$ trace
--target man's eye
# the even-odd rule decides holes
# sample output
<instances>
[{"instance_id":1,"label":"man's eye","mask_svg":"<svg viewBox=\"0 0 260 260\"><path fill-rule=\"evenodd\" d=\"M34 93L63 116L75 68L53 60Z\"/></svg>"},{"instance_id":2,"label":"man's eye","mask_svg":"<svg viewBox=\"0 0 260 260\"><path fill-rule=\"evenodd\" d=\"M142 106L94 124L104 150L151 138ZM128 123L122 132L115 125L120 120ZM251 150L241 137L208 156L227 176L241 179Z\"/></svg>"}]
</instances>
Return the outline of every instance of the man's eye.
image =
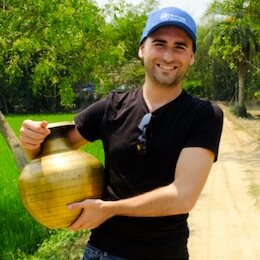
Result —
<instances>
[{"instance_id":1,"label":"man's eye","mask_svg":"<svg viewBox=\"0 0 260 260\"><path fill-rule=\"evenodd\" d=\"M185 50L185 47L181 45L177 45L176 48L181 50Z\"/></svg>"},{"instance_id":2,"label":"man's eye","mask_svg":"<svg viewBox=\"0 0 260 260\"><path fill-rule=\"evenodd\" d=\"M160 42L154 42L154 46L164 46L164 43Z\"/></svg>"},{"instance_id":3,"label":"man's eye","mask_svg":"<svg viewBox=\"0 0 260 260\"><path fill-rule=\"evenodd\" d=\"M154 45L155 47L162 48L164 47L164 44L160 43L158 43Z\"/></svg>"}]
</instances>

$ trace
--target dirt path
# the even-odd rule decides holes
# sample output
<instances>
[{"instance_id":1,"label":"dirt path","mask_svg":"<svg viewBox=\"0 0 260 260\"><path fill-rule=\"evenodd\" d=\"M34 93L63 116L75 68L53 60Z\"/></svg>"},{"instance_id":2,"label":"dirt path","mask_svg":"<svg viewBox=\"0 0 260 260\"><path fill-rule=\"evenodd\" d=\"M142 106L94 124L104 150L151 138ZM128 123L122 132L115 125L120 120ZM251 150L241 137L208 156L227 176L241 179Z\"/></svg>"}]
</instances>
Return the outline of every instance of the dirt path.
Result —
<instances>
[{"instance_id":1,"label":"dirt path","mask_svg":"<svg viewBox=\"0 0 260 260\"><path fill-rule=\"evenodd\" d=\"M253 182L259 184L260 176L260 145L246 133L238 129L229 121L225 119L220 151L219 161L214 165L204 190L197 204L191 213L189 223L191 232L189 244L190 260L260 260L260 214L259 203L249 192Z\"/></svg>"}]
</instances>

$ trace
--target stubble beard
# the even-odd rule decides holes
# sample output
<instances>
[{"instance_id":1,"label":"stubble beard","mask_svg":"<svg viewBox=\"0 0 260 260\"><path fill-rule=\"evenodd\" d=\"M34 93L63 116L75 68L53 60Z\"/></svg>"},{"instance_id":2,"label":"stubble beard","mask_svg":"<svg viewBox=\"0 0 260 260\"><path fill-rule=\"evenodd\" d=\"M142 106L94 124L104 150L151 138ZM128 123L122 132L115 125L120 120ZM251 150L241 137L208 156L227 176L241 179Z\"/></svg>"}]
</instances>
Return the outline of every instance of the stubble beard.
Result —
<instances>
[{"instance_id":1,"label":"stubble beard","mask_svg":"<svg viewBox=\"0 0 260 260\"><path fill-rule=\"evenodd\" d=\"M151 69L153 70L146 70L147 75L153 83L159 86L166 88L170 88L178 86L180 86L180 84L184 77L186 73L186 70L185 73L178 73L173 75L169 75L173 72L160 72L155 68Z\"/></svg>"},{"instance_id":2,"label":"stubble beard","mask_svg":"<svg viewBox=\"0 0 260 260\"><path fill-rule=\"evenodd\" d=\"M166 88L180 87L181 86L181 82L186 74L188 70L188 67L184 68L183 65L179 64L176 63L175 67L171 70L164 69L159 65L160 63L155 62L152 64L144 60L143 63L145 70L146 77L146 81L149 82L154 85L159 87Z\"/></svg>"}]
</instances>

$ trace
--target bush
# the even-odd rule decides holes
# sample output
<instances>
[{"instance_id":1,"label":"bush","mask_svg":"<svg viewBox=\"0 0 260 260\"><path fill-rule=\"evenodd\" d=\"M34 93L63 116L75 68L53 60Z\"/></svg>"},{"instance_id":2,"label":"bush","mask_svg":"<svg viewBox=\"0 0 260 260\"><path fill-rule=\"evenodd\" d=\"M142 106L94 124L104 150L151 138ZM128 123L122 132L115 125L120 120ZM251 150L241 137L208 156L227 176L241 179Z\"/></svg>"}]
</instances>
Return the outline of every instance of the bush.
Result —
<instances>
[{"instance_id":1,"label":"bush","mask_svg":"<svg viewBox=\"0 0 260 260\"><path fill-rule=\"evenodd\" d=\"M231 112L238 117L240 117L247 118L248 116L247 109L245 105L237 105L231 108Z\"/></svg>"},{"instance_id":2,"label":"bush","mask_svg":"<svg viewBox=\"0 0 260 260\"><path fill-rule=\"evenodd\" d=\"M38 250L34 255L28 256L21 255L20 259L35 260L61 260L59 259L74 260L81 259L83 255L86 242L88 238L89 232L88 230L83 230L75 232L71 232L64 229L56 230L49 231L53 234L49 238L43 241Z\"/></svg>"}]
</instances>

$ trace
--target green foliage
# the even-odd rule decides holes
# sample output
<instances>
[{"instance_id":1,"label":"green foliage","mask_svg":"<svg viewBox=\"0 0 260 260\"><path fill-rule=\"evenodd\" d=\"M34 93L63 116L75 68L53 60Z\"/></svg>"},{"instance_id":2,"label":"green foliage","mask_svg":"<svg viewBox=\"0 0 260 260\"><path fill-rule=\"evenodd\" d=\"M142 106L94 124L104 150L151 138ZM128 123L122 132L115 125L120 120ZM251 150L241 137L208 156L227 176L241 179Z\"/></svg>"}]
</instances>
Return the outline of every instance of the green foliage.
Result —
<instances>
[{"instance_id":1,"label":"green foliage","mask_svg":"<svg viewBox=\"0 0 260 260\"><path fill-rule=\"evenodd\" d=\"M189 92L189 94L199 97L205 97L204 89L201 84L202 82L199 80L188 80L183 83L183 88Z\"/></svg>"},{"instance_id":2,"label":"green foliage","mask_svg":"<svg viewBox=\"0 0 260 260\"><path fill-rule=\"evenodd\" d=\"M251 62L250 56L254 55L255 51L259 46L259 36L260 38L259 23L255 19L259 14L259 9L260 7L259 2L240 0L231 0L219 1L215 0L209 10L209 14L213 14L215 18L213 21L214 26L212 32L213 42L209 53L214 56L221 56L225 60L229 62L231 68L236 68L238 64L243 61Z\"/></svg>"},{"instance_id":3,"label":"green foliage","mask_svg":"<svg viewBox=\"0 0 260 260\"><path fill-rule=\"evenodd\" d=\"M71 232L67 230L54 230L50 232L50 237L44 240L37 251L37 252L32 255L28 256L21 252L19 258L17 259L39 260L39 259L43 260L47 260L51 259L56 260L62 259L73 260L81 259L82 258L85 246L85 242L87 239L89 232L90 231L86 230L75 232Z\"/></svg>"},{"instance_id":4,"label":"green foliage","mask_svg":"<svg viewBox=\"0 0 260 260\"><path fill-rule=\"evenodd\" d=\"M254 98L258 101L260 101L260 91L256 91L254 94Z\"/></svg>"},{"instance_id":5,"label":"green foliage","mask_svg":"<svg viewBox=\"0 0 260 260\"><path fill-rule=\"evenodd\" d=\"M110 91L120 86L124 85L127 89L139 86L142 84L144 77L144 73L142 65L137 59L140 38L146 19L148 13L158 5L158 0L148 0L136 5L119 0L117 1L111 1L105 6L103 11L108 21L106 25L103 29L104 37L106 40L105 45L108 51L109 52L103 52L99 56L100 64L95 71L96 75L99 75L100 85L98 91L101 95L105 95ZM106 56L109 53L111 57Z\"/></svg>"},{"instance_id":6,"label":"green foliage","mask_svg":"<svg viewBox=\"0 0 260 260\"><path fill-rule=\"evenodd\" d=\"M129 4L124 1L111 2L101 9L92 1L78 0L55 0L51 2L43 0L29 1L5 1L0 11L0 22L2 26L0 32L0 83L1 91L6 98L8 107L21 107L29 111L54 111L59 109L59 105L68 109L72 107L75 99L75 85L92 82L97 87L97 93L104 95L116 86L122 83L124 75L117 77L113 76L131 71L126 77L126 81L130 80L130 85L140 83L140 75L136 79L134 72L140 71L140 65L135 62L137 55L139 40L147 14L158 4L158 0L147 0L137 5ZM17 91L21 95L16 95Z\"/></svg>"},{"instance_id":7,"label":"green foliage","mask_svg":"<svg viewBox=\"0 0 260 260\"><path fill-rule=\"evenodd\" d=\"M195 63L190 67L189 72L183 85L184 88L189 89L190 93L196 96L216 100L228 100L232 99L233 94L236 81L235 77L235 73L230 69L227 63L218 57L213 57L208 54L210 48L212 43L211 39L209 36L209 32L211 29L211 27L201 25L197 27L197 45L198 47L195 56Z\"/></svg>"},{"instance_id":8,"label":"green foliage","mask_svg":"<svg viewBox=\"0 0 260 260\"><path fill-rule=\"evenodd\" d=\"M212 40L212 43L209 50L209 54L213 57L221 57L229 66L231 70L236 70L238 85L238 102L240 106L244 104L246 90L245 92L248 71L251 70L252 75L254 70L259 76L259 69L256 64L259 64L259 41L260 37L259 16L260 2L255 0L251 1L243 0L227 0L221 1L215 0L211 5L208 11L208 17L214 17L211 20L211 30L209 31L209 35Z\"/></svg>"},{"instance_id":9,"label":"green foliage","mask_svg":"<svg viewBox=\"0 0 260 260\"><path fill-rule=\"evenodd\" d=\"M159 5L157 0L145 0L135 5L126 0L111 1L102 8L98 7L94 1L88 0L55 0L51 2L43 0L27 1L23 0L18 2L9 0L4 2L0 11L0 109L3 108L1 99L5 99L6 105L11 112L52 112L65 110L82 107L77 97L82 94L77 86L90 83L94 85L97 96L104 96L110 91L122 86L127 89L143 85L144 75L143 67L137 56L140 38L145 22L148 13ZM198 26L196 61L187 77L188 87L194 94L214 99L231 100L236 93L242 89L243 98L255 99L255 94L259 88L259 47L260 37L259 12L260 8L258 0L229 0L219 1L215 0L211 5L205 18L207 23ZM195 82L199 82L200 88L195 88Z\"/></svg>"},{"instance_id":10,"label":"green foliage","mask_svg":"<svg viewBox=\"0 0 260 260\"><path fill-rule=\"evenodd\" d=\"M104 23L104 18L97 7L90 1L77 0L59 1L58 0L50 2L42 0L38 0L33 2L23 1L8 3L5 9L2 9L0 19L4 29L0 32L1 42L1 46L6 46L3 61L4 69L1 76L6 79L3 83L11 88L17 84L29 85L35 95L50 96L55 96L60 95L61 99L61 104L66 107L72 105L74 96L72 88L74 84L80 81L88 81L90 77L91 72L96 63L95 54L100 47L99 42L100 28Z\"/></svg>"},{"instance_id":11,"label":"green foliage","mask_svg":"<svg viewBox=\"0 0 260 260\"><path fill-rule=\"evenodd\" d=\"M72 101L74 97L74 93L72 87L71 89L70 81L67 79L63 80L62 80L60 84L59 93L60 96L63 97L61 101L61 105L68 108L68 107L71 108L72 106Z\"/></svg>"}]
</instances>

